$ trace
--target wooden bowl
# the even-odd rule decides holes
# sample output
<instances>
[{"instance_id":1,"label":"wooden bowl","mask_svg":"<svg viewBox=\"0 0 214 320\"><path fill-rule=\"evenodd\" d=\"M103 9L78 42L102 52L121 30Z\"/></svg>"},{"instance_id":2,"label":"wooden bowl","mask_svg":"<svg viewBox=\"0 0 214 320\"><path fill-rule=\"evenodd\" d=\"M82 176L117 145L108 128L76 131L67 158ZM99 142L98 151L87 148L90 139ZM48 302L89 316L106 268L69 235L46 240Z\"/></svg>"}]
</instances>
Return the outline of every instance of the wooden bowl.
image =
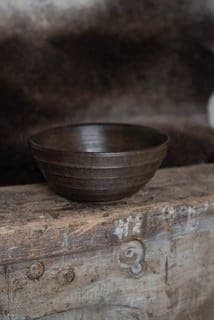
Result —
<instances>
[{"instance_id":1,"label":"wooden bowl","mask_svg":"<svg viewBox=\"0 0 214 320\"><path fill-rule=\"evenodd\" d=\"M131 195L137 191L149 181L159 167L166 153L168 141L168 136L159 132L154 129L138 125L103 123L94 123L90 124L81 124L55 128L50 129L37 134L30 138L30 142L33 154L39 167L47 180L50 187L57 193L72 200L81 201L106 202L111 201L115 201Z\"/></svg>"}]
</instances>

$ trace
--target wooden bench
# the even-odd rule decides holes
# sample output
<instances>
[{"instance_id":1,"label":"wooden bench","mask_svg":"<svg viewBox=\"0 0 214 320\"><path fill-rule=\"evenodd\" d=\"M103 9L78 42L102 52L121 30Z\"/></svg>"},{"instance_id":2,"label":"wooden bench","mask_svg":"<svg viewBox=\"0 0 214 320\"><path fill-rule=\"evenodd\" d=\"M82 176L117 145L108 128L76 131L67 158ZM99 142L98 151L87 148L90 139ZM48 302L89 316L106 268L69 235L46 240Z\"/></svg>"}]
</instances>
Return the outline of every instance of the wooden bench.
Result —
<instances>
[{"instance_id":1,"label":"wooden bench","mask_svg":"<svg viewBox=\"0 0 214 320\"><path fill-rule=\"evenodd\" d=\"M171 169L159 170L150 183L133 197L111 205L100 205L71 202L51 192L45 184L24 185L0 188L0 319L26 320L33 319L53 320L108 319L118 320L127 319L142 320L146 319L171 320L213 319L214 309L214 164Z\"/></svg>"}]
</instances>

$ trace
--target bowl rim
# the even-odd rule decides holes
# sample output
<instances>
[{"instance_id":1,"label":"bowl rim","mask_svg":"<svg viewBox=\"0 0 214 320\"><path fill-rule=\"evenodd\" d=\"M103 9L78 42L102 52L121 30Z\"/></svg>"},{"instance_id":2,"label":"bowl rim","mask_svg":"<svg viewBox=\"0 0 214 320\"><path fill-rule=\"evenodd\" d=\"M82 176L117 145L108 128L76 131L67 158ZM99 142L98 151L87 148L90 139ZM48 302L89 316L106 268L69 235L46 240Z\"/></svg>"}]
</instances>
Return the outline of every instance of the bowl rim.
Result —
<instances>
[{"instance_id":1,"label":"bowl rim","mask_svg":"<svg viewBox=\"0 0 214 320\"><path fill-rule=\"evenodd\" d=\"M69 124L62 126L58 126L50 127L37 133L33 135L29 138L29 143L32 148L42 151L52 152L59 153L83 155L109 156L120 155L135 154L144 153L149 151L158 149L163 146L167 147L170 140L170 138L167 134L156 128L139 124L124 123L116 122L86 122L82 123ZM147 147L141 149L111 152L81 151L76 151L72 150L53 147L43 145L35 141L41 134L47 133L51 131L59 129L63 129L75 127L90 126L110 126L112 125L117 126L132 127L142 129L142 128L151 130L158 135L163 137L164 141L154 146Z\"/></svg>"}]
</instances>

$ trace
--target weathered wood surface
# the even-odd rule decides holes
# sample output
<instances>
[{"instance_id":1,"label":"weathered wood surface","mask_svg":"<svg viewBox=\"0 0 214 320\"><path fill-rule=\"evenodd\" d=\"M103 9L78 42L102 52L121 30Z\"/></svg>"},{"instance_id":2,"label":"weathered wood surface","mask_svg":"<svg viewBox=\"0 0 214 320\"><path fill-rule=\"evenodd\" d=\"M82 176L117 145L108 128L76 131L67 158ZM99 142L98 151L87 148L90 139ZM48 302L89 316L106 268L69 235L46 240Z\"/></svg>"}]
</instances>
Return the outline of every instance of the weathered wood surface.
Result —
<instances>
[{"instance_id":1,"label":"weathered wood surface","mask_svg":"<svg viewBox=\"0 0 214 320\"><path fill-rule=\"evenodd\" d=\"M93 250L116 244L131 237L139 235L144 238L156 233L178 223L182 220L188 220L193 215L199 215L207 208L212 208L214 204L214 165L200 165L196 166L174 169L160 170L148 185L133 197L113 205L103 205L74 203L56 195L49 190L46 185L29 185L0 188L0 265L7 263L42 257L47 257L83 251Z\"/></svg>"},{"instance_id":2,"label":"weathered wood surface","mask_svg":"<svg viewBox=\"0 0 214 320\"><path fill-rule=\"evenodd\" d=\"M44 259L45 272L38 282L27 279L26 273L29 263L14 264L9 267L9 313L15 319L22 320L29 316L34 319L50 314L57 314L60 320L60 313L66 310L72 310L73 319L125 319L136 320L153 319L157 320L190 319L201 319L190 315L203 310L204 306L213 296L213 257L211 253L214 237L209 228L204 222L196 219L197 228L191 231L187 223L182 223L174 229L170 236L167 232L161 233L143 242L146 249L145 259L146 269L140 277L132 277L118 262L118 255L121 248L117 246L91 252L56 258ZM58 276L61 269L73 267L76 279L72 282L59 283Z\"/></svg>"},{"instance_id":3,"label":"weathered wood surface","mask_svg":"<svg viewBox=\"0 0 214 320\"><path fill-rule=\"evenodd\" d=\"M8 277L7 266L0 266L0 319L2 320L2 319L6 320L9 319L8 314L8 308L9 304L8 295Z\"/></svg>"},{"instance_id":4,"label":"weathered wood surface","mask_svg":"<svg viewBox=\"0 0 214 320\"><path fill-rule=\"evenodd\" d=\"M214 165L202 165L198 166L175 169L160 170L151 182L135 196L114 205L100 205L76 204L54 195L43 185L0 188L1 217L0 238L0 320L27 320L31 319L52 320L120 320L124 319L135 320L211 320L214 313L214 254L213 250L214 238ZM40 261L44 266L44 274L37 280L29 280L28 273L32 261ZM61 272L72 268L75 274L74 282L67 279L63 282L60 276ZM137 275L132 272L140 263L142 270ZM134 250L134 256L125 255L130 250Z\"/></svg>"}]
</instances>

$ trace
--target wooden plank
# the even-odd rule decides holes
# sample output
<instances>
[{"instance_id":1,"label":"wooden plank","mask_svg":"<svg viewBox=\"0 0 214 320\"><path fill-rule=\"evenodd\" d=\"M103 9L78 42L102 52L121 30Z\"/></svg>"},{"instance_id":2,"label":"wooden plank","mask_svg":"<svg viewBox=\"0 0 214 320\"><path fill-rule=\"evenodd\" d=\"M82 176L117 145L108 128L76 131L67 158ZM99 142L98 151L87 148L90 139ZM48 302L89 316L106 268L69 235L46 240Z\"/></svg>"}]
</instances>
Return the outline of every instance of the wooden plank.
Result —
<instances>
[{"instance_id":1,"label":"wooden plank","mask_svg":"<svg viewBox=\"0 0 214 320\"><path fill-rule=\"evenodd\" d=\"M214 165L201 165L197 166L173 169L160 170L149 184L133 197L111 205L103 205L76 203L67 200L54 194L44 185L31 185L0 188L0 216L1 220L0 231L0 265L20 261L48 257L104 248L115 245L132 237L139 236L143 239L165 230L170 230L171 226L179 223L184 220L189 221L203 214L208 209L214 207Z\"/></svg>"},{"instance_id":2,"label":"wooden plank","mask_svg":"<svg viewBox=\"0 0 214 320\"><path fill-rule=\"evenodd\" d=\"M31 262L16 263L9 266L9 310L11 318L17 320L42 318L49 315L53 316L44 319L84 319L97 320L103 319L108 320L113 319L120 320L124 319L135 320L151 319L155 320L202 319L197 316L209 301L211 306L210 316L213 312L214 264L213 246L214 240L214 221L213 216L214 210L205 210L203 214L192 219L180 221L169 230L160 231L147 239L140 238L136 241L129 241L120 245L89 252L85 252L64 256L40 260L44 266L44 273L39 280L32 280L28 278L27 274ZM142 261L143 271L138 274L130 273L131 267L136 264L141 253L140 248L143 248L144 257ZM60 275L63 270L69 270L73 268L75 275L74 280L70 282L66 277L62 283ZM135 256L121 254L128 250L134 250ZM69 318L66 317L65 311L69 311Z\"/></svg>"},{"instance_id":3,"label":"wooden plank","mask_svg":"<svg viewBox=\"0 0 214 320\"><path fill-rule=\"evenodd\" d=\"M2 188L0 192L0 214L1 218L0 235L0 255L1 259L0 274L0 319L27 320L31 319L56 320L73 320L148 319L159 320L208 319L213 314L214 262L213 246L214 234L214 165L201 165L187 168L160 170L150 184L133 197L114 205L79 204L70 202L51 193L45 185L38 185ZM44 269L41 277L33 280L29 272L32 263L40 263ZM74 280L68 276L64 276L65 270L72 270L75 274ZM130 250L135 253L130 256Z\"/></svg>"},{"instance_id":4,"label":"wooden plank","mask_svg":"<svg viewBox=\"0 0 214 320\"><path fill-rule=\"evenodd\" d=\"M9 314L8 316L9 310L9 305L8 286L8 267L6 266L0 266L0 319L9 320Z\"/></svg>"},{"instance_id":5,"label":"wooden plank","mask_svg":"<svg viewBox=\"0 0 214 320\"><path fill-rule=\"evenodd\" d=\"M142 320L155 319L150 316L139 314L139 312L123 308L117 307L117 312L115 312L115 308L96 307L92 308L85 308L78 310L74 310L68 311L58 314L47 316L40 318L40 320L98 320L102 319L109 320L115 319L116 320ZM175 319L178 320L183 320L187 319L196 320L213 320L213 314L214 312L212 304L214 302L209 302L196 311L190 311L182 313ZM164 320L169 320L169 318L165 317ZM157 318L158 320L161 318Z\"/></svg>"}]
</instances>

